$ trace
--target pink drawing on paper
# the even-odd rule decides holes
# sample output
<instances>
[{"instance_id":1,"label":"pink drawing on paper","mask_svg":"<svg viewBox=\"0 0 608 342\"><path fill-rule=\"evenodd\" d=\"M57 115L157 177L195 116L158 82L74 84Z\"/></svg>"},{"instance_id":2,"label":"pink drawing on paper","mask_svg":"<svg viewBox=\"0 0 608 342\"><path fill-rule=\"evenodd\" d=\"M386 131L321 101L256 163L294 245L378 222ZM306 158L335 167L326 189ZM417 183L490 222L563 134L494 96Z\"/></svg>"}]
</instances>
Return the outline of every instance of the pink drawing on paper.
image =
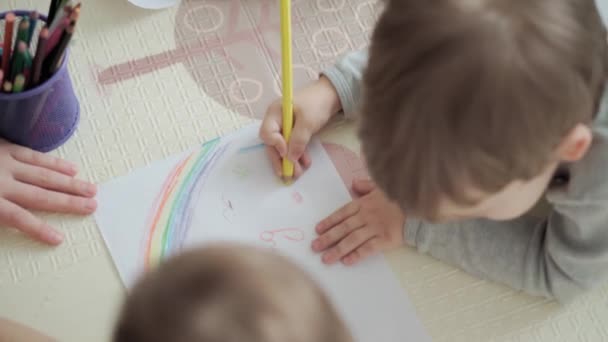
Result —
<instances>
[{"instance_id":1,"label":"pink drawing on paper","mask_svg":"<svg viewBox=\"0 0 608 342\"><path fill-rule=\"evenodd\" d=\"M277 247L278 241L285 241L296 242L303 241L305 237L303 230L296 228L282 228L280 229L268 230L261 232L259 238L261 240L267 243L272 247Z\"/></svg>"},{"instance_id":2,"label":"pink drawing on paper","mask_svg":"<svg viewBox=\"0 0 608 342\"><path fill-rule=\"evenodd\" d=\"M292 197L295 203L299 204L303 203L303 196L296 190L294 190L293 194L292 192Z\"/></svg>"}]
</instances>

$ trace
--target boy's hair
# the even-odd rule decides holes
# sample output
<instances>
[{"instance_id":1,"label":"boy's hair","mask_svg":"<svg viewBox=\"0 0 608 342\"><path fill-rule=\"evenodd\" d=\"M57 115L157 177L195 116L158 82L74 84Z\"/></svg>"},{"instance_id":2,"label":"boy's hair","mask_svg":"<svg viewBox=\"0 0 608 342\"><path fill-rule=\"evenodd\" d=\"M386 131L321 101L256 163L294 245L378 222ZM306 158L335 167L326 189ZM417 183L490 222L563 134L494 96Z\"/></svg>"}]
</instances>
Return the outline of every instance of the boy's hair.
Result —
<instances>
[{"instance_id":1,"label":"boy's hair","mask_svg":"<svg viewBox=\"0 0 608 342\"><path fill-rule=\"evenodd\" d=\"M540 174L555 158L555 149L570 130L580 123L589 124L598 108L608 72L606 32L593 0L388 0L371 39L369 62L364 75L364 94L360 132L363 149L371 174L382 189L406 211L424 218L436 219L438 206L444 199L459 204L473 204L474 200L465 189L470 188L489 194L497 192L514 180L528 180Z\"/></svg>"},{"instance_id":2,"label":"boy's hair","mask_svg":"<svg viewBox=\"0 0 608 342\"><path fill-rule=\"evenodd\" d=\"M133 289L124 306L114 336L114 342L195 342L350 342L351 338L329 301L322 291L303 271L281 256L266 250L238 245L218 245L188 251L165 262L156 270L145 275Z\"/></svg>"}]
</instances>

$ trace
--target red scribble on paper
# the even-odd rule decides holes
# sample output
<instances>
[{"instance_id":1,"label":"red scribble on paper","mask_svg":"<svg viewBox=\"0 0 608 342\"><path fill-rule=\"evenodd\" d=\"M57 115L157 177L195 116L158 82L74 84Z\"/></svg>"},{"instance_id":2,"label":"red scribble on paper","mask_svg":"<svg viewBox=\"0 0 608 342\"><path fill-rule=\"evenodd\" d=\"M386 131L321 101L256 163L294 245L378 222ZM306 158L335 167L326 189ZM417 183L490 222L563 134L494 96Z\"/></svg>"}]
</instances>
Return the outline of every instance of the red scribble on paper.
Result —
<instances>
[{"instance_id":1,"label":"red scribble on paper","mask_svg":"<svg viewBox=\"0 0 608 342\"><path fill-rule=\"evenodd\" d=\"M304 240L305 236L303 230L296 228L284 228L280 229L270 230L263 231L260 235L260 240L269 243L272 247L276 247L277 243L277 239L279 238L290 241L295 241L295 242Z\"/></svg>"},{"instance_id":2,"label":"red scribble on paper","mask_svg":"<svg viewBox=\"0 0 608 342\"><path fill-rule=\"evenodd\" d=\"M303 201L303 197L298 191L294 191L292 194L292 197L293 199L296 203L301 204Z\"/></svg>"}]
</instances>

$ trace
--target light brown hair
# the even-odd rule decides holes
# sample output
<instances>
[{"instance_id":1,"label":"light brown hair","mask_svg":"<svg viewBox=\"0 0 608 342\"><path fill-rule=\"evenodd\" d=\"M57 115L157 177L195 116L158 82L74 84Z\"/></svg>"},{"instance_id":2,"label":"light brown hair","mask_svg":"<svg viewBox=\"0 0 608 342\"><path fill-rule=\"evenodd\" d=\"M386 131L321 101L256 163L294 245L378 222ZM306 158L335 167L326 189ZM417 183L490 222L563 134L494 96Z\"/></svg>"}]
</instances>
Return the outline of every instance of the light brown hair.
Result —
<instances>
[{"instance_id":1,"label":"light brown hair","mask_svg":"<svg viewBox=\"0 0 608 342\"><path fill-rule=\"evenodd\" d=\"M114 336L114 342L195 342L350 342L351 338L328 299L317 285L299 268L281 256L267 250L237 245L218 245L188 251L165 262L156 270L144 276L133 289L125 303Z\"/></svg>"},{"instance_id":2,"label":"light brown hair","mask_svg":"<svg viewBox=\"0 0 608 342\"><path fill-rule=\"evenodd\" d=\"M369 62L364 75L364 93L360 131L362 146L371 174L380 187L408 213L425 218L434 218L441 201L446 199L458 204L473 204L465 185L491 195L515 180L528 180L540 174L554 158L555 149L570 130L580 123L588 124L597 110L608 72L606 32L593 0L387 0L371 39Z\"/></svg>"}]
</instances>

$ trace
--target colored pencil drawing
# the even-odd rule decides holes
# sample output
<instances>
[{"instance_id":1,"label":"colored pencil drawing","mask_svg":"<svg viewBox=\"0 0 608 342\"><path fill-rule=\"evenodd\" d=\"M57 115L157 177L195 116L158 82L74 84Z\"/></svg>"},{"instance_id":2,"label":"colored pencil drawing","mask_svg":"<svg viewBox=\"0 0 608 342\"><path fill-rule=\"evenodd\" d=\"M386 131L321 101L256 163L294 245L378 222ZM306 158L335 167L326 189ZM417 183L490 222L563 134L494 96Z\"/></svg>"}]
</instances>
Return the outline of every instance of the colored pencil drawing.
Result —
<instances>
[{"instance_id":1,"label":"colored pencil drawing","mask_svg":"<svg viewBox=\"0 0 608 342\"><path fill-rule=\"evenodd\" d=\"M253 145L244 147L239 149L238 153L240 154L244 154L255 151L263 149L267 146L266 145L262 143L261 143Z\"/></svg>"},{"instance_id":2,"label":"colored pencil drawing","mask_svg":"<svg viewBox=\"0 0 608 342\"><path fill-rule=\"evenodd\" d=\"M145 244L144 263L146 269L154 266L160 262L163 258L180 249L191 225L192 211L196 203L205 180L217 159L224 153L229 145L219 144L220 139L215 139L206 143L199 149L180 161L173 169L166 179L156 200L148 220Z\"/></svg>"},{"instance_id":3,"label":"colored pencil drawing","mask_svg":"<svg viewBox=\"0 0 608 342\"><path fill-rule=\"evenodd\" d=\"M250 174L250 170L246 167L241 164L238 164L233 167L232 172L240 178L242 179L247 178Z\"/></svg>"},{"instance_id":4,"label":"colored pencil drawing","mask_svg":"<svg viewBox=\"0 0 608 342\"><path fill-rule=\"evenodd\" d=\"M231 200L226 198L223 194L222 196L222 205L223 203L222 215L226 221L232 223L235 216L235 209L233 204Z\"/></svg>"},{"instance_id":5,"label":"colored pencil drawing","mask_svg":"<svg viewBox=\"0 0 608 342\"><path fill-rule=\"evenodd\" d=\"M142 273L183 249L209 244L231 242L268 247L291 259L314 278L336 304L357 341L401 341L405 340L426 341L423 330L416 320L415 313L408 304L407 299L385 260L381 257L371 258L353 268L324 265L319 255L310 250L309 241L315 234L314 224L351 200L348 192L318 139L311 140L309 152L315 163L291 186L280 185L262 149L239 155L239 148L256 144L259 125L253 125L229 136L206 143L200 149L170 157L102 185L97 196L99 204L95 217L121 278L127 287L133 286ZM248 181L237 180L230 171L237 162L247 165L251 172ZM306 195L305 200L297 206L291 198L294 192ZM371 288L379 295L368 296Z\"/></svg>"},{"instance_id":6,"label":"colored pencil drawing","mask_svg":"<svg viewBox=\"0 0 608 342\"><path fill-rule=\"evenodd\" d=\"M266 242L272 247L277 247L277 241L288 241L297 242L302 241L306 238L304 232L302 229L294 228L280 228L282 229L266 230L261 232L259 236L260 240Z\"/></svg>"},{"instance_id":7,"label":"colored pencil drawing","mask_svg":"<svg viewBox=\"0 0 608 342\"><path fill-rule=\"evenodd\" d=\"M292 199L293 199L295 203L300 204L303 202L303 197L299 191L295 190L292 193Z\"/></svg>"}]
</instances>

